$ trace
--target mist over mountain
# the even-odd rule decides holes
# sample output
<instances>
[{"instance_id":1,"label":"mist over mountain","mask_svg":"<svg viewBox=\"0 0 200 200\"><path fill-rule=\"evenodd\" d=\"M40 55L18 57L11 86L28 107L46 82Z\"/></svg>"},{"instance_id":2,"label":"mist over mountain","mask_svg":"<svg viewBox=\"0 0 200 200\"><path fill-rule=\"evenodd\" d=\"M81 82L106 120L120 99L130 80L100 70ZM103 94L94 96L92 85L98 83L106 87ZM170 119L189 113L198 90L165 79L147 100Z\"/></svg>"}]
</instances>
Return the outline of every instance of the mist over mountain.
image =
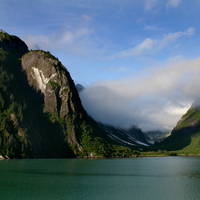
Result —
<instances>
[{"instance_id":1,"label":"mist over mountain","mask_svg":"<svg viewBox=\"0 0 200 200\"><path fill-rule=\"evenodd\" d=\"M159 148L159 149L171 151L175 151L180 154L200 154L200 105L195 103L188 109L188 110L181 118L171 132L171 135L160 143L157 143L153 146L150 148L154 150Z\"/></svg>"},{"instance_id":2,"label":"mist over mountain","mask_svg":"<svg viewBox=\"0 0 200 200\"><path fill-rule=\"evenodd\" d=\"M77 90L79 93L85 89L83 85L79 84L77 84L75 85Z\"/></svg>"},{"instance_id":3,"label":"mist over mountain","mask_svg":"<svg viewBox=\"0 0 200 200\"><path fill-rule=\"evenodd\" d=\"M158 130L167 131L171 130L184 113L189 109L193 102L199 102L199 92L200 84L199 79L200 67L200 58L187 60L167 64L161 68L156 68L153 70L146 71L137 75L132 75L128 78L110 81L98 82L87 88L80 94L81 99L84 107L91 116L97 121L115 126L117 125L123 127L131 127L133 124L136 125L144 131Z\"/></svg>"}]
</instances>

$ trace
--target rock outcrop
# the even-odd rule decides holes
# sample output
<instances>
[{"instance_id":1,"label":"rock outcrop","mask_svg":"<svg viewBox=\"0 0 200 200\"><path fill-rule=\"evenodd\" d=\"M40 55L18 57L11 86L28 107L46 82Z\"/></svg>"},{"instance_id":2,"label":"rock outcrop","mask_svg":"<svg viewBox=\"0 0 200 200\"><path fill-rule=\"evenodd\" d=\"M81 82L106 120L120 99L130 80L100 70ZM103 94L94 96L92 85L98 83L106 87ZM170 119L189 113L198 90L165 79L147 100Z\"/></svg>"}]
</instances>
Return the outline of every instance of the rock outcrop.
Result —
<instances>
[{"instance_id":1,"label":"rock outcrop","mask_svg":"<svg viewBox=\"0 0 200 200\"><path fill-rule=\"evenodd\" d=\"M62 118L68 119L70 115L74 112L81 118L82 114L86 114L81 104L81 102L73 81L68 71L58 60L48 53L43 51L33 51L28 53L22 57L22 68L25 72L27 76L27 79L30 85L37 90L41 91L44 97L44 111L49 113L56 114Z\"/></svg>"},{"instance_id":2,"label":"rock outcrop","mask_svg":"<svg viewBox=\"0 0 200 200\"><path fill-rule=\"evenodd\" d=\"M37 91L41 92L41 96L44 100L44 107L43 112L51 114L57 121L64 120L62 126L62 131L65 137L70 145L75 145L79 151L82 151L82 147L80 143L80 140L77 136L77 131L74 125L79 123L87 118L87 114L83 108L77 91L73 81L69 73L65 67L53 56L48 52L40 51L32 51L26 54L22 58L22 68L26 74L29 85L33 87Z\"/></svg>"}]
</instances>

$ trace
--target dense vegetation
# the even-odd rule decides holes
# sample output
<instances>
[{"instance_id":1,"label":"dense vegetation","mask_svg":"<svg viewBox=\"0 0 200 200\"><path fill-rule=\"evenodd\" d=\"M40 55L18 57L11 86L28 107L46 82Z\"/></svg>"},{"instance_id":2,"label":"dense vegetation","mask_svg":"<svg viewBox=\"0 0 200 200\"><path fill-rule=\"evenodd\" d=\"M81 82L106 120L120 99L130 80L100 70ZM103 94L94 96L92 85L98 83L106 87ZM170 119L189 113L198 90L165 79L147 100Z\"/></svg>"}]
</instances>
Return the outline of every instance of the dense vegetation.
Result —
<instances>
[{"instance_id":1,"label":"dense vegetation","mask_svg":"<svg viewBox=\"0 0 200 200\"><path fill-rule=\"evenodd\" d=\"M15 94L17 89L16 85L16 81L13 75L8 73L3 66L6 66L8 64L9 60L8 61L9 54L0 47L0 64L1 62L0 69L0 148L0 155L6 155L9 157L24 157L31 152L30 142L27 135L26 130L23 126L23 111L26 107L26 103L22 99L19 102L19 96ZM16 56L11 52L10 58L14 58ZM8 69L10 72L11 68L9 65Z\"/></svg>"}]
</instances>

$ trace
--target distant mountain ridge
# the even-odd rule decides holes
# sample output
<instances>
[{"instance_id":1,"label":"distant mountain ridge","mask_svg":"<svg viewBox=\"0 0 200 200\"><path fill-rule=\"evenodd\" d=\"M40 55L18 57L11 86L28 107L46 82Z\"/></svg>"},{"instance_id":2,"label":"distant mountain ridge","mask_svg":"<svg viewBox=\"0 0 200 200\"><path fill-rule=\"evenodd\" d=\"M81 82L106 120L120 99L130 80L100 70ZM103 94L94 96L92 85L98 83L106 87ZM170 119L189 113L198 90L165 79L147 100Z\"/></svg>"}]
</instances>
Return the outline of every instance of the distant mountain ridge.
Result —
<instances>
[{"instance_id":1,"label":"distant mountain ridge","mask_svg":"<svg viewBox=\"0 0 200 200\"><path fill-rule=\"evenodd\" d=\"M152 144L154 144L156 142L161 142L168 137L169 137L170 133L171 132L161 131L149 131L145 132L146 137L147 135L147 140Z\"/></svg>"},{"instance_id":2,"label":"distant mountain ridge","mask_svg":"<svg viewBox=\"0 0 200 200\"><path fill-rule=\"evenodd\" d=\"M148 142L146 137L144 133L139 129L135 127L130 128L128 129L118 128L113 126L107 125L100 123L99 124L99 125L107 134L111 139L122 145L127 146L134 146L147 147L149 146L149 142Z\"/></svg>"},{"instance_id":3,"label":"distant mountain ridge","mask_svg":"<svg viewBox=\"0 0 200 200\"><path fill-rule=\"evenodd\" d=\"M77 84L75 85L77 90L79 93L85 89L83 85L79 84Z\"/></svg>"}]
</instances>

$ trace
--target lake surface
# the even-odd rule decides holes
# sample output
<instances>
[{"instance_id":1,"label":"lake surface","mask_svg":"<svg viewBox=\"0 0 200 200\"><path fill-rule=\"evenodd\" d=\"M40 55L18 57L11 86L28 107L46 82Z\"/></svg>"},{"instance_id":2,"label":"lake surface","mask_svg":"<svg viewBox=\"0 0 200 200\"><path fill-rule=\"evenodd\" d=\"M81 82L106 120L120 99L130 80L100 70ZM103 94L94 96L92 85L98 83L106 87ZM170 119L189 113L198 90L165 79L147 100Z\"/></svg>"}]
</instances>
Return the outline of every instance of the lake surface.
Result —
<instances>
[{"instance_id":1,"label":"lake surface","mask_svg":"<svg viewBox=\"0 0 200 200\"><path fill-rule=\"evenodd\" d=\"M76 200L90 200L105 200L109 199L120 200L127 200L131 199L136 200L200 200L200 157L148 157L146 158L128 158L106 159L38 159L16 160L0 160L0 199L3 200L31 200L50 199L61 200L69 199Z\"/></svg>"}]
</instances>

